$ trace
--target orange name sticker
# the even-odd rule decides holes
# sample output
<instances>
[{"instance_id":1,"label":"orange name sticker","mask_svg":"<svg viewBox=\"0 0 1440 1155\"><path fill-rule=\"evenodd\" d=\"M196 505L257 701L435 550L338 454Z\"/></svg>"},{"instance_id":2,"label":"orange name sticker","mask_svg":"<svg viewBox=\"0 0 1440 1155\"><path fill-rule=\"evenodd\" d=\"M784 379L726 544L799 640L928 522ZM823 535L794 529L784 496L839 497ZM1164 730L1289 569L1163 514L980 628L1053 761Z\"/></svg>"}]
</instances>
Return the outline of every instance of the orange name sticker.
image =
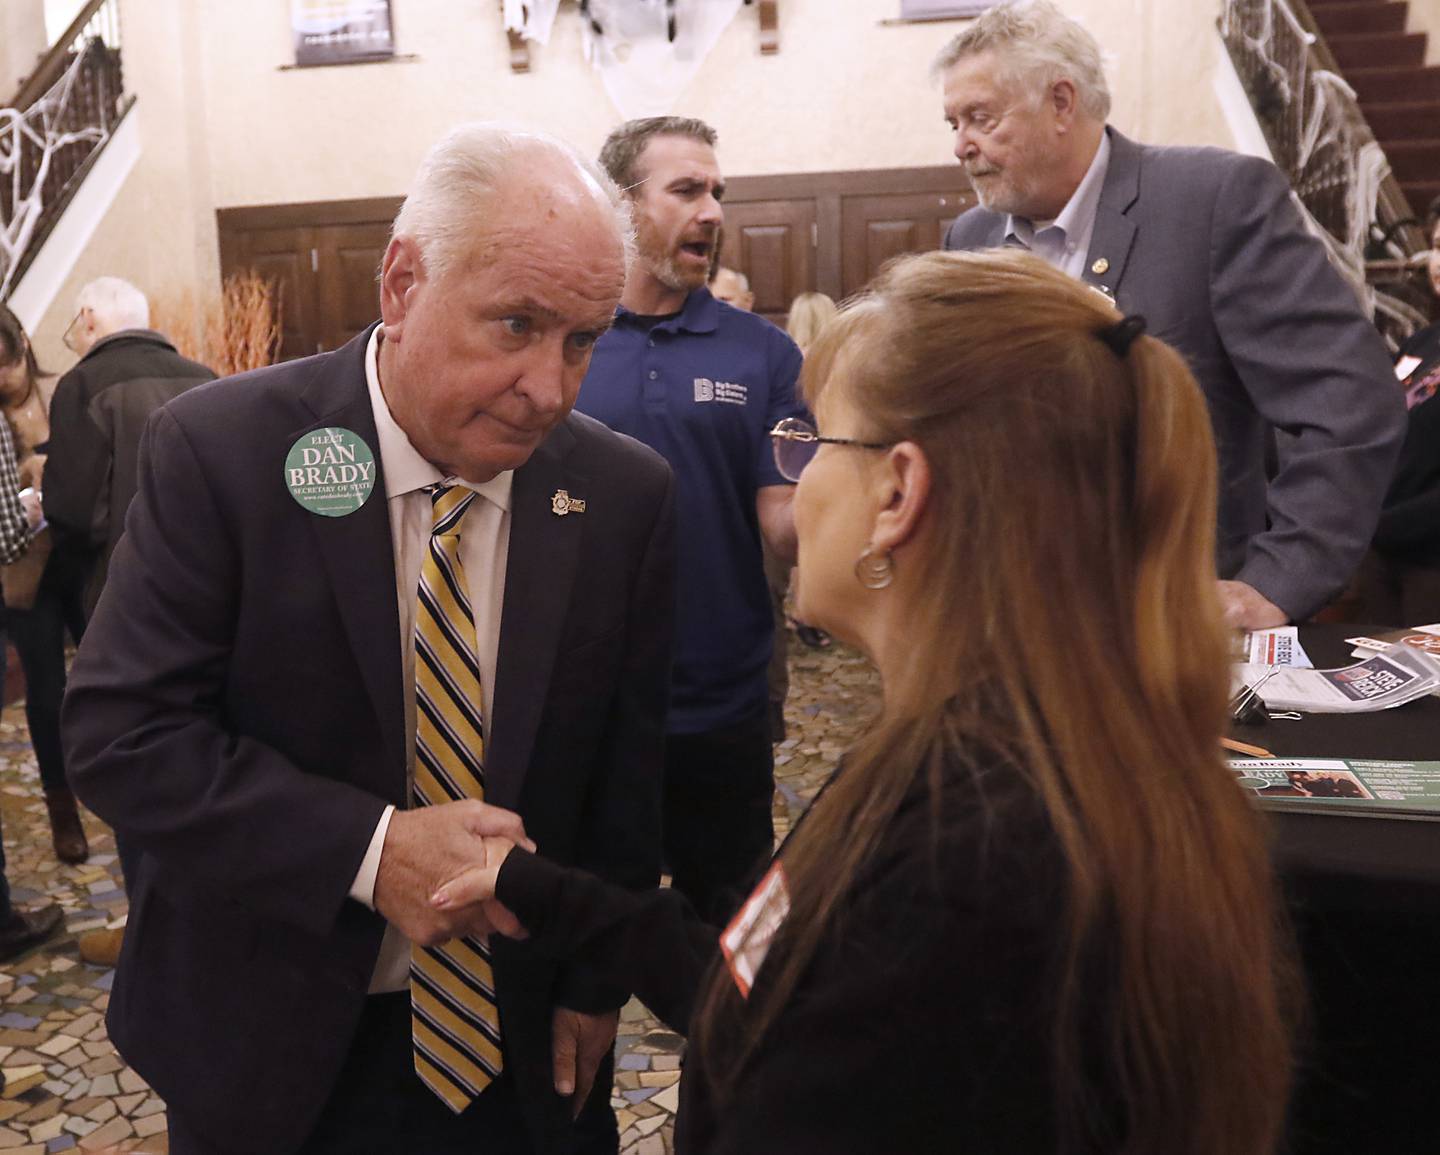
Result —
<instances>
[{"instance_id":1,"label":"orange name sticker","mask_svg":"<svg viewBox=\"0 0 1440 1155\"><path fill-rule=\"evenodd\" d=\"M775 935L790 912L790 901L786 876L782 863L777 859L720 937L720 946L733 979L743 997L748 998L756 976L767 955Z\"/></svg>"}]
</instances>

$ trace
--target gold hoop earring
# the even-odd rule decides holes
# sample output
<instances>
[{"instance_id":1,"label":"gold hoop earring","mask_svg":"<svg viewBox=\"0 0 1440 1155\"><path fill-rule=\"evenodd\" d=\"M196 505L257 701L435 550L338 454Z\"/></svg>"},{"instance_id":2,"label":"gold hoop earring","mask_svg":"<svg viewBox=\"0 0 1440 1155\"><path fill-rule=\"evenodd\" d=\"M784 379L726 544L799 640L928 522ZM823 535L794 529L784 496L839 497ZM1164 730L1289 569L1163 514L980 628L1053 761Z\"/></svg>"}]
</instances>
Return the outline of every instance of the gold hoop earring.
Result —
<instances>
[{"instance_id":1,"label":"gold hoop earring","mask_svg":"<svg viewBox=\"0 0 1440 1155\"><path fill-rule=\"evenodd\" d=\"M894 575L894 566L892 554L887 549L880 554L875 553L872 546L867 546L855 564L855 573L858 580L865 588L872 590L884 589L892 583Z\"/></svg>"}]
</instances>

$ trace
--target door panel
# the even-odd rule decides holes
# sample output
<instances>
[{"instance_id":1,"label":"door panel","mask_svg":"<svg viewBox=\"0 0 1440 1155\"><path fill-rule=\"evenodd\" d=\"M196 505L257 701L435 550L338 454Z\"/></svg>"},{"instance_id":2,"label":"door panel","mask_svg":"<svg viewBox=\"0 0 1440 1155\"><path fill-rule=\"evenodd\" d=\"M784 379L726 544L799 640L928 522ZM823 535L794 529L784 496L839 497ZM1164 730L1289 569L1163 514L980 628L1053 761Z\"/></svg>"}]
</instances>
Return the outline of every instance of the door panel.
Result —
<instances>
[{"instance_id":1,"label":"door panel","mask_svg":"<svg viewBox=\"0 0 1440 1155\"><path fill-rule=\"evenodd\" d=\"M278 357L283 360L309 355L317 350L317 310L316 273L311 257L311 230L307 228L257 229L236 239L232 255L222 252L222 275L226 276L243 268L253 268L260 276L275 281L280 299L281 339Z\"/></svg>"},{"instance_id":2,"label":"door panel","mask_svg":"<svg viewBox=\"0 0 1440 1155\"><path fill-rule=\"evenodd\" d=\"M725 237L721 262L746 274L755 297L754 311L783 326L790 303L796 295L813 287L816 211L814 200L810 198L727 203L725 207Z\"/></svg>"},{"instance_id":3,"label":"door panel","mask_svg":"<svg viewBox=\"0 0 1440 1155\"><path fill-rule=\"evenodd\" d=\"M327 349L338 348L373 323L379 314L378 273L390 233L390 224L386 223L328 226L316 230L322 288L319 303L321 341Z\"/></svg>"},{"instance_id":4,"label":"door panel","mask_svg":"<svg viewBox=\"0 0 1440 1155\"><path fill-rule=\"evenodd\" d=\"M879 271L886 261L903 254L940 248L945 230L958 214L975 204L974 194L964 186L964 176L957 173L956 190L936 193L894 193L843 197L841 214L842 272L843 293L849 295L863 288Z\"/></svg>"}]
</instances>

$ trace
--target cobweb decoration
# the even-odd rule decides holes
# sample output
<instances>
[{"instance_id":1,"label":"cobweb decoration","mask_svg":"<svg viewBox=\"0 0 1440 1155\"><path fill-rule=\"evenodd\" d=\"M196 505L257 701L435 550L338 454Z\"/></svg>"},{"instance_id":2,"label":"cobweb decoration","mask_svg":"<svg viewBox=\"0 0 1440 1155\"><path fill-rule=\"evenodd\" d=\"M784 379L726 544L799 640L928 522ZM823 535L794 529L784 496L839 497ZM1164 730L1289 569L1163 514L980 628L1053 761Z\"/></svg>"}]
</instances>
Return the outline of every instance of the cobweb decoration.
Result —
<instances>
[{"instance_id":1,"label":"cobweb decoration","mask_svg":"<svg viewBox=\"0 0 1440 1155\"><path fill-rule=\"evenodd\" d=\"M0 300L7 296L17 269L32 240L43 213L45 184L53 159L60 149L77 142L103 143L110 134L101 124L68 131L60 128L70 117L71 104L79 78L96 40L79 53L61 78L28 109L0 108L0 180L8 180L10 187L8 218L5 201L0 200ZM38 157L27 189L25 185L25 160L27 143Z\"/></svg>"},{"instance_id":2,"label":"cobweb decoration","mask_svg":"<svg viewBox=\"0 0 1440 1155\"><path fill-rule=\"evenodd\" d=\"M668 114L738 11L743 0L587 0L580 6L585 23L584 49L587 60L600 72L605 89L624 119Z\"/></svg>"},{"instance_id":3,"label":"cobweb decoration","mask_svg":"<svg viewBox=\"0 0 1440 1155\"><path fill-rule=\"evenodd\" d=\"M1315 65L1311 50L1316 38L1303 25L1287 0L1227 0L1221 19L1221 34L1230 48L1278 164L1290 180L1296 203L1309 230L1324 243L1331 258L1367 310L1394 315L1396 310L1414 311L1397 299L1381 304L1376 289L1366 281L1366 248L1377 213L1382 183L1390 171L1388 161L1364 124L1353 89L1338 74Z\"/></svg>"},{"instance_id":4,"label":"cobweb decoration","mask_svg":"<svg viewBox=\"0 0 1440 1155\"><path fill-rule=\"evenodd\" d=\"M503 9L504 28L508 31L519 33L526 39L543 45L548 43L561 0L504 0Z\"/></svg>"}]
</instances>

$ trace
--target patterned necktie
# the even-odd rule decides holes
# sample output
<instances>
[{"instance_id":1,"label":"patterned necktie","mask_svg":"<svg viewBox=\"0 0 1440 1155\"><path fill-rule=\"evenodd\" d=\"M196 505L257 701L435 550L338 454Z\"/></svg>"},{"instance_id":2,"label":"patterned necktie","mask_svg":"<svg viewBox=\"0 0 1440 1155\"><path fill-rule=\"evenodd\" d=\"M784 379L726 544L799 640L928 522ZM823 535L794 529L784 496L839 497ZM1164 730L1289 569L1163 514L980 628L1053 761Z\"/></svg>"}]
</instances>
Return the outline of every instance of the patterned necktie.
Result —
<instances>
[{"instance_id":1,"label":"patterned necktie","mask_svg":"<svg viewBox=\"0 0 1440 1155\"><path fill-rule=\"evenodd\" d=\"M435 805L461 799L484 797L482 702L474 620L459 555L459 525L475 493L461 486L435 486L431 491L433 526L420 576L415 624L416 727L413 806ZM464 937L430 948L413 945L411 960L412 1033L416 1073L454 1112L459 1113L500 1073L503 1063L499 1018L488 946L476 937Z\"/></svg>"}]
</instances>

